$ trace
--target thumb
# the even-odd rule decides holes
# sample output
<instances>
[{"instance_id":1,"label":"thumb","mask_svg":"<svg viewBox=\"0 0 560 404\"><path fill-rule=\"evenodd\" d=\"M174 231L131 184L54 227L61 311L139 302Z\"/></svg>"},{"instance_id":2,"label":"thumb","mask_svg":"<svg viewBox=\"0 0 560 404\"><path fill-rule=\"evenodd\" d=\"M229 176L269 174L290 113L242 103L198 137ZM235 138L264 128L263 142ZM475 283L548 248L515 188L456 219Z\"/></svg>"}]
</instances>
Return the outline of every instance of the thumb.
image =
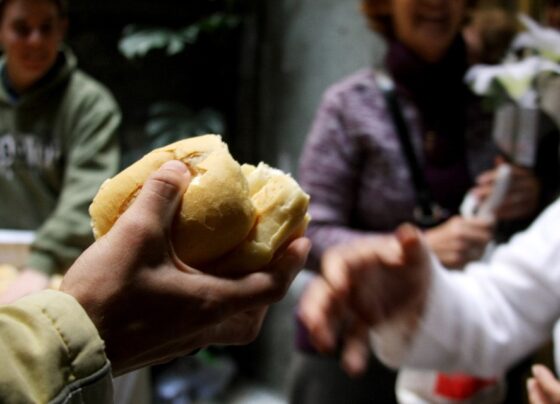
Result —
<instances>
[{"instance_id":1,"label":"thumb","mask_svg":"<svg viewBox=\"0 0 560 404\"><path fill-rule=\"evenodd\" d=\"M146 180L138 196L132 205L123 215L127 215L140 217L145 221L153 219L160 223L169 224L176 212L181 199L189 184L191 177L186 165L180 161L172 160L165 163Z\"/></svg>"},{"instance_id":2,"label":"thumb","mask_svg":"<svg viewBox=\"0 0 560 404\"><path fill-rule=\"evenodd\" d=\"M407 223L398 227L395 234L397 239L400 244L402 249L403 265L411 267L415 267L426 264L430 261L428 249L423 240L420 231L413 225Z\"/></svg>"}]
</instances>

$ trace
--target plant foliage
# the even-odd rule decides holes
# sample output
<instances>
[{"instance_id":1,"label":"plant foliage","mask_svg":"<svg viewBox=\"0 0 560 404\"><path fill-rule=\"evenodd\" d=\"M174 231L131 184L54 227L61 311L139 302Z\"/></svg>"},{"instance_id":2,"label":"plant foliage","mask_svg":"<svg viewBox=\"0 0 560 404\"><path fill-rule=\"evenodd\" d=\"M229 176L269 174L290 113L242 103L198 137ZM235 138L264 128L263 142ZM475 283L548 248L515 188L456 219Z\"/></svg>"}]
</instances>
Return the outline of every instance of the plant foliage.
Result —
<instances>
[{"instance_id":1,"label":"plant foliage","mask_svg":"<svg viewBox=\"0 0 560 404\"><path fill-rule=\"evenodd\" d=\"M137 58L146 56L151 50L158 49L163 49L167 55L174 55L183 51L187 45L191 45L197 42L200 36L206 33L214 33L218 31L230 30L236 28L240 23L240 19L239 15L223 12L219 12L203 18L194 23L179 29L175 30L163 27L147 28L142 28L135 25L126 26L123 32L123 36L119 43L119 49L123 55L129 59Z\"/></svg>"}]
</instances>

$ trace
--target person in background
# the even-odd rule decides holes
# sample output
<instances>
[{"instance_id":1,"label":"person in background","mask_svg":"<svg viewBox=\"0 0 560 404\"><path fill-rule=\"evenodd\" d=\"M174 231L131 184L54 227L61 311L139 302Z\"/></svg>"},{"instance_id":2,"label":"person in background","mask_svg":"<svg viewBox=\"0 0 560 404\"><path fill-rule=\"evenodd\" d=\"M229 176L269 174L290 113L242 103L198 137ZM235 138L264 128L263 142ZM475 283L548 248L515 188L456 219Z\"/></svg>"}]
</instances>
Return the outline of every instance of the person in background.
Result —
<instances>
[{"instance_id":1,"label":"person in background","mask_svg":"<svg viewBox=\"0 0 560 404\"><path fill-rule=\"evenodd\" d=\"M5 403L47 402L82 403L112 402L111 373L117 375L151 364L164 362L212 344L245 344L254 339L260 330L268 305L281 299L287 291L291 282L304 263L310 247L309 240L302 238L295 239L282 249L268 266L245 276L228 279L207 275L180 262L172 250L168 237L172 221L191 176L183 162L171 161L164 164L145 184L134 203L118 220L111 230L82 254L64 276L60 291L42 291L0 307L0 402Z\"/></svg>"},{"instance_id":2,"label":"person in background","mask_svg":"<svg viewBox=\"0 0 560 404\"><path fill-rule=\"evenodd\" d=\"M18 279L9 290L0 296L0 302L8 302L28 293L43 289L48 283L48 276L54 273L63 273L93 240L87 209L102 182L116 173L119 167L120 151L116 132L121 119L118 106L109 91L92 78L77 68L77 61L70 49L62 44L67 26L67 6L65 0L0 0L0 43L4 52L0 63L0 179L0 228L37 231L28 259Z\"/></svg>"},{"instance_id":3,"label":"person in background","mask_svg":"<svg viewBox=\"0 0 560 404\"><path fill-rule=\"evenodd\" d=\"M491 139L491 114L483 111L480 100L469 91L463 79L469 64L467 50L461 32L468 11L474 2L463 0L363 0L362 9L374 31L380 33L387 42L387 53L381 67L364 69L336 83L326 91L301 155L300 182L311 197L310 212L313 218L307 234L313 242L308 267L316 270L323 255L330 247L364 237L376 238L393 231L401 222L412 221L422 226L427 243L446 267L461 268L469 262L481 258L487 244L493 238L495 222L491 219L461 217L459 207L466 193L472 189L484 198L491 192L496 176L495 160L499 153ZM298 349L290 382L290 399L291 403L370 403L373 397L384 403L395 402L395 374L371 356L360 370L361 375L350 377L339 367L337 355L319 356L305 338L305 330L300 327L296 336ZM495 213L497 220L534 217L540 206L540 182L531 170L513 166L513 179L504 200ZM397 107L404 125L400 125L383 87L382 75L393 82ZM435 207L427 217L417 214L422 206L421 196L430 195L428 206ZM413 152L408 154L402 136L407 138ZM412 165L410 155L418 161Z\"/></svg>"}]
</instances>

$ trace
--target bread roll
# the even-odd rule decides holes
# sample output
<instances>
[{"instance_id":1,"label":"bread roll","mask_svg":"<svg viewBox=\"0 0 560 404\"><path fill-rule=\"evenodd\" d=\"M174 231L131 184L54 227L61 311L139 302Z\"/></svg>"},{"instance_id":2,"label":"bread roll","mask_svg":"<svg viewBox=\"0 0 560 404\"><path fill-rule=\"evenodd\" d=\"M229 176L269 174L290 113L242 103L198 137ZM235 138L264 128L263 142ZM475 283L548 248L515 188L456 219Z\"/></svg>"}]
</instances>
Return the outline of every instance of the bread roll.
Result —
<instances>
[{"instance_id":1,"label":"bread roll","mask_svg":"<svg viewBox=\"0 0 560 404\"><path fill-rule=\"evenodd\" d=\"M303 233L309 220L307 213L309 196L303 192L295 180L288 175L263 163L256 167L249 165L240 166L229 153L227 146L218 135L205 135L180 141L153 151L102 185L90 207L93 231L96 238L105 234L136 197L146 179L164 163L170 160L180 160L186 164L193 177L174 220L172 230L172 241L176 255L185 263L208 271L231 274L258 269L269 262L278 248L290 238Z\"/></svg>"},{"instance_id":2,"label":"bread roll","mask_svg":"<svg viewBox=\"0 0 560 404\"><path fill-rule=\"evenodd\" d=\"M280 170L272 168L262 162L256 167L246 164L241 167L246 176L248 183L252 202L257 212L257 222L246 239L232 251L210 265L209 271L222 275L256 270L269 263L278 248L291 239L303 235L310 219L307 210L309 202L309 196L302 190L294 179Z\"/></svg>"}]
</instances>

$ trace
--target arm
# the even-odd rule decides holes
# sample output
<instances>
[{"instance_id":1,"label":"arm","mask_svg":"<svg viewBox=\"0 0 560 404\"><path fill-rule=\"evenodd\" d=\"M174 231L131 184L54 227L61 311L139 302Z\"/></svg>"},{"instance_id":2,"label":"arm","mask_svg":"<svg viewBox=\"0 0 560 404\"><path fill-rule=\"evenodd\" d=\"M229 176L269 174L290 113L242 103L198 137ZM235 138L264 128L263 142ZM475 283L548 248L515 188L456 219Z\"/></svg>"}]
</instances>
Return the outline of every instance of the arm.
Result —
<instances>
[{"instance_id":1,"label":"arm","mask_svg":"<svg viewBox=\"0 0 560 404\"><path fill-rule=\"evenodd\" d=\"M209 275L182 263L173 251L168 238L173 220L190 176L186 166L177 160L164 164L143 186L136 200L120 217L111 230L83 253L66 274L61 285L61 290L75 297L91 318L105 343L107 355L111 361L114 374L119 374L144 366L166 361L212 344L244 344L253 340L258 334L268 306L284 296L291 282L305 261L309 246L307 239L299 238L286 245L269 265L254 272L242 271L247 275L225 278Z\"/></svg>"},{"instance_id":2,"label":"arm","mask_svg":"<svg viewBox=\"0 0 560 404\"><path fill-rule=\"evenodd\" d=\"M242 344L252 341L259 331L268 306L283 297L293 279L304 263L310 243L301 237L287 245L268 266L245 276L228 279L207 275L180 262L174 254L168 239L171 223L190 177L184 163L173 161L167 163L145 183L138 197L110 231L84 252L65 275L60 292L44 291L0 308L0 352L4 366L0 367L0 401L21 401L46 402L56 399L63 400L73 394L80 395L80 402L97 403L111 401L109 357L114 375L152 364L164 362L210 344Z\"/></svg>"},{"instance_id":3,"label":"arm","mask_svg":"<svg viewBox=\"0 0 560 404\"><path fill-rule=\"evenodd\" d=\"M401 358L385 358L394 365L406 364L415 367L423 367L447 370L460 370L483 376L490 376L505 370L516 361L541 344L550 334L554 322L560 313L560 295L556 286L560 281L560 264L557 253L560 242L560 234L555 228L560 219L560 202L556 202L526 231L498 250L489 264L471 264L465 273L448 273L435 264L431 268L432 279L424 315L409 351ZM383 345L377 346L383 356Z\"/></svg>"},{"instance_id":4,"label":"arm","mask_svg":"<svg viewBox=\"0 0 560 404\"><path fill-rule=\"evenodd\" d=\"M543 342L550 334L554 322L560 313L560 294L557 286L560 282L560 262L557 257L560 235L556 227L560 220L560 202L556 202L525 232L497 251L489 264L471 264L464 273L446 271L430 257L418 234L399 230L397 236L374 240L365 239L331 250L322 269L322 276L304 297L301 314L311 333L314 341L323 350L333 349L345 309L353 313L363 323L375 330L372 337L375 351L388 365L436 369L447 371L461 371L480 376L491 376L501 372Z\"/></svg>"},{"instance_id":5,"label":"arm","mask_svg":"<svg viewBox=\"0 0 560 404\"><path fill-rule=\"evenodd\" d=\"M483 376L491 376L505 370L519 359L536 348L549 337L554 322L560 314L560 297L557 286L560 281L560 264L557 253L560 242L560 233L556 231L556 225L560 220L560 204L558 201L540 217L531 228L514 238L511 242L497 250L489 264L470 264L465 274L445 272L436 263L432 267L432 279L425 312L419 326L417 335L403 359L406 364L415 367L425 367L446 370L460 370ZM388 358L394 365L399 364L399 359L395 362Z\"/></svg>"}]
</instances>

